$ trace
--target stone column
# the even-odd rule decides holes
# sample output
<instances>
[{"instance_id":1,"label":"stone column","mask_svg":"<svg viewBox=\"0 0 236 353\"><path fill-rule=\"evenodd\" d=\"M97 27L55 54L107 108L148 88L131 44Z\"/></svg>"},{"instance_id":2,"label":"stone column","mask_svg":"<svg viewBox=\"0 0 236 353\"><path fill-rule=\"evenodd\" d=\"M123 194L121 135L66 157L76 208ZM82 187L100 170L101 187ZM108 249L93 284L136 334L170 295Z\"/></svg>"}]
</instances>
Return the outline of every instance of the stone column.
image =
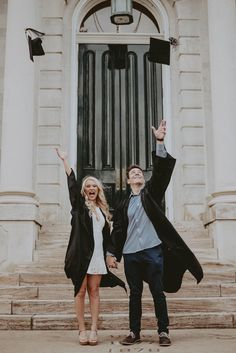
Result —
<instances>
[{"instance_id":1,"label":"stone column","mask_svg":"<svg viewBox=\"0 0 236 353\"><path fill-rule=\"evenodd\" d=\"M35 117L35 67L33 62L29 58L28 46L24 31L25 27L35 27L38 13L37 8L38 0L8 0L7 19L6 47L4 83L2 134L0 180L0 245L7 249L4 259L2 256L0 265L32 260L32 254L36 236L38 231L38 223L37 219L38 209L38 203L35 198L34 187L34 167Z\"/></svg>"},{"instance_id":2,"label":"stone column","mask_svg":"<svg viewBox=\"0 0 236 353\"><path fill-rule=\"evenodd\" d=\"M213 149L214 181L213 190L209 204L209 216L207 222L214 237L220 259L236 260L236 196L236 140L235 136L236 130L236 28L236 5L235 0L208 0L209 41L211 77L213 136Z\"/></svg>"}]
</instances>

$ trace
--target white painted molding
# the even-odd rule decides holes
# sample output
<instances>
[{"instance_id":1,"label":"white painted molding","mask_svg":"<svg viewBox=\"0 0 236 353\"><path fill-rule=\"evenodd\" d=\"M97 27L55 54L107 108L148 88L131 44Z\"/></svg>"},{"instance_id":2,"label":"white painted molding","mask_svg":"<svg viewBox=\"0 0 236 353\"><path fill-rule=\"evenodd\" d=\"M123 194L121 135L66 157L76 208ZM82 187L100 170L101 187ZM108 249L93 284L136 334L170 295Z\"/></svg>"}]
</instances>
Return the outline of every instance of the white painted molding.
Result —
<instances>
[{"instance_id":1,"label":"white painted molding","mask_svg":"<svg viewBox=\"0 0 236 353\"><path fill-rule=\"evenodd\" d=\"M150 38L151 36L156 38L160 38L160 39L164 38L163 34L143 33L110 33L78 33L76 37L77 44L82 43L102 43L106 44L106 43L110 44L113 43L117 44L122 43L131 44L149 44Z\"/></svg>"}]
</instances>

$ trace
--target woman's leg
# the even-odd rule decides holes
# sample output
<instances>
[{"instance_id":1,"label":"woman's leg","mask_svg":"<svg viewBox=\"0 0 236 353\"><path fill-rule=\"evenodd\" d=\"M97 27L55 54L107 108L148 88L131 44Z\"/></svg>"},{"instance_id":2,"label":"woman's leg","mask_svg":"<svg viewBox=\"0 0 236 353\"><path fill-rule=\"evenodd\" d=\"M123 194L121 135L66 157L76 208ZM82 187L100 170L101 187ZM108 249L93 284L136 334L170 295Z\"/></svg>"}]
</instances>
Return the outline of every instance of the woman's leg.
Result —
<instances>
[{"instance_id":1,"label":"woman's leg","mask_svg":"<svg viewBox=\"0 0 236 353\"><path fill-rule=\"evenodd\" d=\"M80 289L78 293L75 298L75 306L76 314L78 322L79 331L84 331L85 329L84 310L85 302L85 298L87 286L87 275L86 275L83 281Z\"/></svg>"},{"instance_id":2,"label":"woman's leg","mask_svg":"<svg viewBox=\"0 0 236 353\"><path fill-rule=\"evenodd\" d=\"M102 275L91 275L87 274L87 287L90 303L91 316L92 320L91 327L91 331L96 331L97 329L98 324L99 308L100 301L99 292L99 287Z\"/></svg>"}]
</instances>

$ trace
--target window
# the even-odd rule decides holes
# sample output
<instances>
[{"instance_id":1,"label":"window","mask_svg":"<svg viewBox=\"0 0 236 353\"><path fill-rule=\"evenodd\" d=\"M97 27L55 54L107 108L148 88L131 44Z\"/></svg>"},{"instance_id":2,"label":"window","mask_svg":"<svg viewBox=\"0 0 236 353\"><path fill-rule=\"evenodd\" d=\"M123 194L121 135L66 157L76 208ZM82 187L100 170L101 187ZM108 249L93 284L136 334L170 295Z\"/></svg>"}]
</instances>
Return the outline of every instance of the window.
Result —
<instances>
[{"instance_id":1,"label":"window","mask_svg":"<svg viewBox=\"0 0 236 353\"><path fill-rule=\"evenodd\" d=\"M159 25L155 17L151 14L152 13L139 3L133 2L133 16L134 22L129 25L116 26L112 24L110 20L111 12L110 1L104 1L92 8L84 18L80 27L79 32L98 33L159 33L160 29Z\"/></svg>"}]
</instances>

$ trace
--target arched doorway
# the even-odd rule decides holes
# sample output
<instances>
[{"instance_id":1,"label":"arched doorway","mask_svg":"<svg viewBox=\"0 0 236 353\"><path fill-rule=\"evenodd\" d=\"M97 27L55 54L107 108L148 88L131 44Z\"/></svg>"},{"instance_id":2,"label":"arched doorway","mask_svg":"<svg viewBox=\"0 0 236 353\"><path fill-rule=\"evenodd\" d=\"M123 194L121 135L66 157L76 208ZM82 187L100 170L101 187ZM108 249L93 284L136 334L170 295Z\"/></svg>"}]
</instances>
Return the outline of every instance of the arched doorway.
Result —
<instances>
[{"instance_id":1,"label":"arched doorway","mask_svg":"<svg viewBox=\"0 0 236 353\"><path fill-rule=\"evenodd\" d=\"M78 51L77 128L77 174L79 179L88 174L98 176L105 184L110 205L112 206L127 192L125 171L128 165L133 163L141 165L148 177L151 169L151 151L154 146L151 130L152 125L156 126L163 117L163 75L161 65L148 62L149 39L151 35L163 38L161 18L154 17L150 11L138 2L133 2L134 23L128 26L122 26L118 28L110 23L110 1L100 1L85 14L78 25L76 39ZM122 66L112 63L113 51L115 51L115 57L121 55L122 62L122 51L126 53L126 59Z\"/></svg>"}]
</instances>

